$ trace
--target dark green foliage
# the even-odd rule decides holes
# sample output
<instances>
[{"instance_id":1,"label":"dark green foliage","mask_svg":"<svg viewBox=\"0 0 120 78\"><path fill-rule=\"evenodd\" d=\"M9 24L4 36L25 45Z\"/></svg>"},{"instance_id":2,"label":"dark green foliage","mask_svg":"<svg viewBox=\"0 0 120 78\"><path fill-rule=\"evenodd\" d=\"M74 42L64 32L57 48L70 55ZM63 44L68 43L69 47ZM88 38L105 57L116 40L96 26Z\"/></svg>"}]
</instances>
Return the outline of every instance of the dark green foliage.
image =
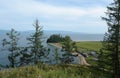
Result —
<instances>
[{"instance_id":1,"label":"dark green foliage","mask_svg":"<svg viewBox=\"0 0 120 78\"><path fill-rule=\"evenodd\" d=\"M72 40L69 36L65 36L63 44L62 49L66 51L66 52L63 56L63 58L62 63L67 64L68 64L73 61L73 58L71 57L71 53L76 51L77 50L76 43L72 41Z\"/></svg>"},{"instance_id":2,"label":"dark green foliage","mask_svg":"<svg viewBox=\"0 0 120 78\"><path fill-rule=\"evenodd\" d=\"M58 48L56 48L55 51L55 56L56 64L58 64L58 60L60 59L58 52Z\"/></svg>"},{"instance_id":3,"label":"dark green foliage","mask_svg":"<svg viewBox=\"0 0 120 78\"><path fill-rule=\"evenodd\" d=\"M7 66L12 67L16 67L18 63L17 57L18 58L19 57L19 53L20 49L18 46L19 35L20 35L18 32L13 29L11 29L11 30L8 34L7 32L8 39L3 39L3 44L2 42L3 46L8 45L9 46L8 51L9 49L10 53L8 56L9 62L10 60L10 65Z\"/></svg>"},{"instance_id":4,"label":"dark green foliage","mask_svg":"<svg viewBox=\"0 0 120 78\"><path fill-rule=\"evenodd\" d=\"M72 40L69 36L65 36L63 44L63 49L67 50L65 51L71 52L75 51L77 47L76 48L76 43L72 41Z\"/></svg>"},{"instance_id":5,"label":"dark green foliage","mask_svg":"<svg viewBox=\"0 0 120 78\"><path fill-rule=\"evenodd\" d=\"M104 65L106 66L105 69L111 72L113 72L113 78L120 78L120 0L114 0L114 4L113 2L109 7L108 5L106 15L109 17L103 17L103 21L104 19L107 23L108 27L108 31L105 35L103 43L103 47L102 50L104 51L102 55L104 59L102 59L105 63Z\"/></svg>"},{"instance_id":6,"label":"dark green foliage","mask_svg":"<svg viewBox=\"0 0 120 78\"><path fill-rule=\"evenodd\" d=\"M29 51L28 49L30 48L27 47L21 47L20 54L21 55L19 59L20 61L20 66L25 65L29 65L31 62L31 56L32 56Z\"/></svg>"},{"instance_id":7,"label":"dark green foliage","mask_svg":"<svg viewBox=\"0 0 120 78\"><path fill-rule=\"evenodd\" d=\"M64 41L64 37L63 37L59 34L55 34L51 35L47 40L47 43L54 43L63 42Z\"/></svg>"},{"instance_id":8,"label":"dark green foliage","mask_svg":"<svg viewBox=\"0 0 120 78\"><path fill-rule=\"evenodd\" d=\"M34 64L37 64L40 60L42 55L43 57L44 53L45 50L42 44L43 40L42 42L43 38L43 35L42 26L40 26L38 21L37 19L34 25L33 25L35 28L35 32L28 38L27 39L29 42L29 46L30 44L29 49L31 50L30 54L31 52L31 63L33 60Z\"/></svg>"}]
</instances>

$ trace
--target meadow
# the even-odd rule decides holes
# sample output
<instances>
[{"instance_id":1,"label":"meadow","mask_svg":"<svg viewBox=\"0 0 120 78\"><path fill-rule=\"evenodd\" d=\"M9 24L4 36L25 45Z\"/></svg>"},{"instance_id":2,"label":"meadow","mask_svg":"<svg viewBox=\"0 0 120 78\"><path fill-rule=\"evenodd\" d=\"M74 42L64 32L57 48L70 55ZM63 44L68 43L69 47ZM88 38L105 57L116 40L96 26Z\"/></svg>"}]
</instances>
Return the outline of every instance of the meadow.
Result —
<instances>
[{"instance_id":1,"label":"meadow","mask_svg":"<svg viewBox=\"0 0 120 78\"><path fill-rule=\"evenodd\" d=\"M102 42L100 41L80 41L76 42L77 49L80 51L87 52L93 51L98 52L99 52L99 51L102 47ZM62 47L62 43L51 43L54 45L59 46L57 47Z\"/></svg>"},{"instance_id":2,"label":"meadow","mask_svg":"<svg viewBox=\"0 0 120 78\"><path fill-rule=\"evenodd\" d=\"M102 43L99 41L78 41L80 42L76 42L77 48L78 46L78 50L82 50L87 52L90 51L94 51L98 52L101 47L102 49Z\"/></svg>"},{"instance_id":3,"label":"meadow","mask_svg":"<svg viewBox=\"0 0 120 78\"><path fill-rule=\"evenodd\" d=\"M39 65L29 66L21 67L12 69L8 69L6 70L0 71L0 78L107 78L105 77L109 78L110 78L110 77L109 73L100 71L99 72L97 68L84 66L76 65L53 65L55 66L47 65L43 65L37 64Z\"/></svg>"}]
</instances>

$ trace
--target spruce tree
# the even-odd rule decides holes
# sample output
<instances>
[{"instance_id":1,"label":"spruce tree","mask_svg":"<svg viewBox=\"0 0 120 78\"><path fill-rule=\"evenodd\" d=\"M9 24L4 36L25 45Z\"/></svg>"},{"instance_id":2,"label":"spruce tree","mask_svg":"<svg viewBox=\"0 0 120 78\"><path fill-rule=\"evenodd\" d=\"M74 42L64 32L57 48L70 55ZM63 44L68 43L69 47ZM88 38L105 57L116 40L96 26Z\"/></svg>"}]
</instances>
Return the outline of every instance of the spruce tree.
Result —
<instances>
[{"instance_id":1,"label":"spruce tree","mask_svg":"<svg viewBox=\"0 0 120 78\"><path fill-rule=\"evenodd\" d=\"M106 21L108 26L108 30L104 37L103 44L103 48L101 49L105 52L103 52L103 57L105 54L104 60L102 60L106 63L103 65L107 66L104 68L113 73L113 78L120 78L120 0L114 0L114 2L107 7L107 11L106 13L107 17L103 17L102 19ZM107 69L108 68L110 69Z\"/></svg>"},{"instance_id":2,"label":"spruce tree","mask_svg":"<svg viewBox=\"0 0 120 78\"><path fill-rule=\"evenodd\" d=\"M57 47L55 50L55 57L56 63L57 65L60 57L59 56L58 50L59 51Z\"/></svg>"},{"instance_id":3,"label":"spruce tree","mask_svg":"<svg viewBox=\"0 0 120 78\"><path fill-rule=\"evenodd\" d=\"M2 42L3 46L4 46L8 45L8 49L10 53L9 52L8 59L10 63L11 64L7 66L12 67L16 67L18 64L19 50L20 50L18 46L18 42L20 33L19 33L13 29L12 28L10 32L6 34L8 37L9 38L3 39L3 44Z\"/></svg>"},{"instance_id":4,"label":"spruce tree","mask_svg":"<svg viewBox=\"0 0 120 78\"><path fill-rule=\"evenodd\" d=\"M20 59L19 57L20 61L19 59L20 63L19 65L22 66L31 64L31 56L33 55L31 55L28 47L21 47L20 50Z\"/></svg>"},{"instance_id":5,"label":"spruce tree","mask_svg":"<svg viewBox=\"0 0 120 78\"><path fill-rule=\"evenodd\" d=\"M62 49L66 51L64 55L63 53L63 58L62 62L66 64L68 64L73 61L73 58L71 57L71 53L75 51L76 51L76 43L72 41L73 40L69 37L71 36L65 36L62 48L64 48Z\"/></svg>"},{"instance_id":6,"label":"spruce tree","mask_svg":"<svg viewBox=\"0 0 120 78\"><path fill-rule=\"evenodd\" d=\"M42 44L43 40L43 33L42 26L40 26L38 21L37 19L34 25L33 25L35 28L35 32L28 38L27 39L29 42L30 46L28 47L31 49L31 53L30 51L32 58L31 56L31 60L35 63L33 64L37 64L38 62L42 62L40 60L42 55L43 57L44 53L44 49L45 50Z\"/></svg>"},{"instance_id":7,"label":"spruce tree","mask_svg":"<svg viewBox=\"0 0 120 78\"><path fill-rule=\"evenodd\" d=\"M72 41L72 40L69 36L65 36L63 44L63 47L66 51L71 52L75 50L76 48L76 43Z\"/></svg>"}]
</instances>

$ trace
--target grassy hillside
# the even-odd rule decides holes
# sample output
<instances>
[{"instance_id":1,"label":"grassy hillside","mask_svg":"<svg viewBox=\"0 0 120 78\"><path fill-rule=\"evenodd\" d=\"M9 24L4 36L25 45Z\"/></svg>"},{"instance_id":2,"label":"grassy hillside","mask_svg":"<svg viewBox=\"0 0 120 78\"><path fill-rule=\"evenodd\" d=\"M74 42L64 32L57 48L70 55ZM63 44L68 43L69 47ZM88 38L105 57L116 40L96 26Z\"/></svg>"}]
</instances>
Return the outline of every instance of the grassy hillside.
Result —
<instances>
[{"instance_id":1,"label":"grassy hillside","mask_svg":"<svg viewBox=\"0 0 120 78\"><path fill-rule=\"evenodd\" d=\"M97 53L102 46L102 43L99 41L78 41L80 42L76 42L76 47L77 45L78 50L82 51L82 50L86 52L93 50L93 51L97 51ZM62 47L62 43L51 43L59 47Z\"/></svg>"},{"instance_id":2,"label":"grassy hillside","mask_svg":"<svg viewBox=\"0 0 120 78\"><path fill-rule=\"evenodd\" d=\"M1 71L0 72L0 78L110 78L109 75L110 77L109 73L105 72L98 71L96 68L83 66L77 65L58 65L54 66L44 65L37 65L33 66L30 66L17 68L13 69L9 69Z\"/></svg>"},{"instance_id":3,"label":"grassy hillside","mask_svg":"<svg viewBox=\"0 0 120 78\"><path fill-rule=\"evenodd\" d=\"M87 59L87 61L93 66L86 67L88 66L74 65L51 65L53 66L49 65L45 65L47 64L41 65L42 64L31 66L21 67L12 69L2 70L0 72L0 78L110 78L112 77L110 73L103 71L101 71L97 68L93 67L94 64L93 63L97 64L96 63L95 61L91 61L91 59L89 59L92 57L90 57L85 59ZM78 48L78 49L83 50L81 49L89 51L92 50L99 51L99 50L102 46L100 42L92 41L87 41L83 42L77 42L77 44L76 44ZM58 43L54 44L57 46L62 46Z\"/></svg>"},{"instance_id":4,"label":"grassy hillside","mask_svg":"<svg viewBox=\"0 0 120 78\"><path fill-rule=\"evenodd\" d=\"M99 41L80 41L82 42L77 42L77 44L76 44L79 50L83 50L82 49L84 50L85 49L89 51L89 50L100 51L98 50L102 47L102 43Z\"/></svg>"}]
</instances>

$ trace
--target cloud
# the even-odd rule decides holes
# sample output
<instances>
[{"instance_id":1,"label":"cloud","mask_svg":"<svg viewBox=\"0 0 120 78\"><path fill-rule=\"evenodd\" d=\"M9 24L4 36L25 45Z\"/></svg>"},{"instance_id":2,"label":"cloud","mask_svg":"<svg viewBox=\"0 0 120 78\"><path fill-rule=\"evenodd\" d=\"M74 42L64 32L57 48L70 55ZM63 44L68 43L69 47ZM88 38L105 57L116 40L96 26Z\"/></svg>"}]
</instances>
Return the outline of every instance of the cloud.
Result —
<instances>
[{"instance_id":1,"label":"cloud","mask_svg":"<svg viewBox=\"0 0 120 78\"><path fill-rule=\"evenodd\" d=\"M64 16L62 17L66 16L65 17L67 16L72 17L78 17L87 15L91 15L93 16L97 14L98 15L102 15L103 13L104 10L105 12L105 8L103 7L99 7L101 6L87 8L73 7L66 7L58 6L54 6L47 4L43 4L45 3L38 2L34 0L10 0L13 2L9 3L4 3L5 6L4 7L8 9L1 10L7 13L14 13L12 14L16 13L21 14L27 16L27 15L29 16L33 15L31 16L35 15L54 16L61 16L59 17ZM7 0L3 1L4 2Z\"/></svg>"},{"instance_id":2,"label":"cloud","mask_svg":"<svg viewBox=\"0 0 120 78\"><path fill-rule=\"evenodd\" d=\"M39 1L35 0L11 0L9 3L8 0L0 0L0 16L2 20L1 22L0 20L0 25L17 25L15 26L22 25L29 25L33 23L32 21L37 18L39 18L43 25L45 25L49 26L44 28L49 28L53 26L57 28L58 26L55 25L59 25L59 29L61 26L61 29L65 27L66 29L71 27L67 27L70 26L74 28L75 25L80 28L80 23L82 23L82 26L90 26L94 25L94 26L98 27L98 24L100 24L104 26L103 22L98 22L102 20L100 20L100 16L104 16L104 12L106 11L106 7L95 4L97 5L93 7L93 6L86 7L82 6L58 6L54 5ZM80 0L75 0L76 2ZM26 26L26 30L27 28L29 26ZM74 0L70 0L72 1ZM97 24L96 22L97 20ZM54 1L53 2L54 4ZM91 22L93 23L90 23ZM72 25L69 25L70 24Z\"/></svg>"}]
</instances>

